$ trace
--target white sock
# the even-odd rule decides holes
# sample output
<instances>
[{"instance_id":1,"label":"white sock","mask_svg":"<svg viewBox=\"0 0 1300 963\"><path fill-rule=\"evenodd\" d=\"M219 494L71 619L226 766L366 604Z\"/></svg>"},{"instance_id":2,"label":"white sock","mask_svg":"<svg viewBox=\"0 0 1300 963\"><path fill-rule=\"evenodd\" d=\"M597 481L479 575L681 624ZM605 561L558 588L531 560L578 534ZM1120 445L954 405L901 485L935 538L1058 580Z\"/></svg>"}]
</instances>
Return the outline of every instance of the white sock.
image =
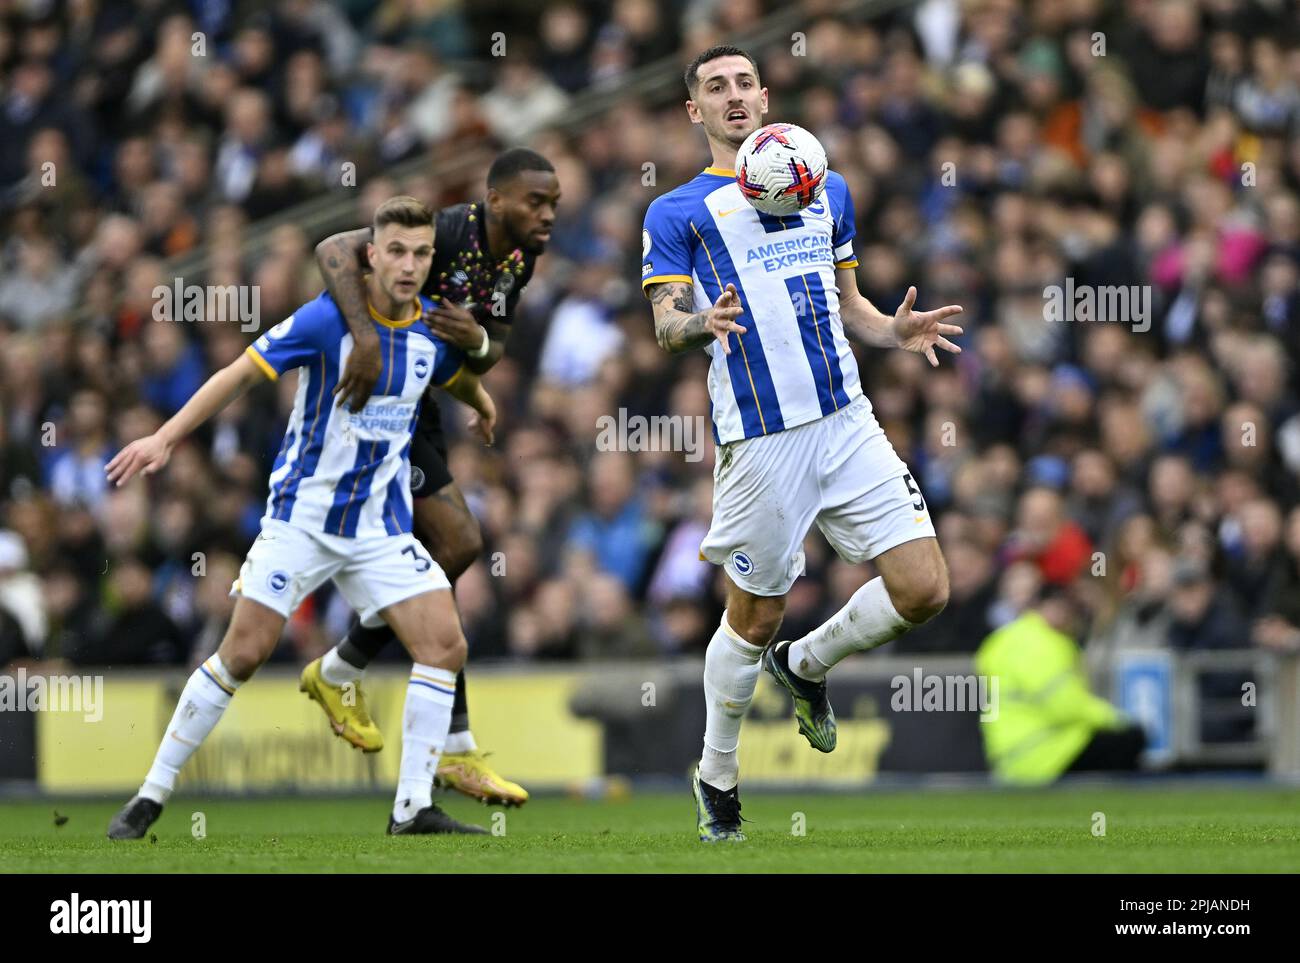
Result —
<instances>
[{"instance_id":1,"label":"white sock","mask_svg":"<svg viewBox=\"0 0 1300 963\"><path fill-rule=\"evenodd\" d=\"M170 797L181 769L218 722L241 683L231 675L218 656L214 654L193 673L185 685L151 767L138 794L161 804Z\"/></svg>"},{"instance_id":2,"label":"white sock","mask_svg":"<svg viewBox=\"0 0 1300 963\"><path fill-rule=\"evenodd\" d=\"M738 780L738 748L740 728L752 698L760 670L760 661L763 649L744 640L731 628L724 613L719 627L715 632L706 650L704 681L706 700L706 728L700 770L701 780L718 789L725 791L734 787Z\"/></svg>"},{"instance_id":3,"label":"white sock","mask_svg":"<svg viewBox=\"0 0 1300 963\"><path fill-rule=\"evenodd\" d=\"M322 657L321 674L323 679L331 685L341 687L350 682L356 682L361 679L363 671L345 660L339 655L337 647L333 647Z\"/></svg>"},{"instance_id":4,"label":"white sock","mask_svg":"<svg viewBox=\"0 0 1300 963\"><path fill-rule=\"evenodd\" d=\"M846 605L826 622L789 646L788 665L797 676L810 681L822 681L831 667L854 652L870 650L894 639L915 626L897 612L885 587L883 578L878 576L868 582L855 593Z\"/></svg>"},{"instance_id":5,"label":"white sock","mask_svg":"<svg viewBox=\"0 0 1300 963\"><path fill-rule=\"evenodd\" d=\"M448 670L415 663L412 668L405 701L402 746L398 787L392 815L399 822L412 818L418 811L431 805L433 779L448 735L454 699L456 674Z\"/></svg>"},{"instance_id":6,"label":"white sock","mask_svg":"<svg viewBox=\"0 0 1300 963\"><path fill-rule=\"evenodd\" d=\"M473 752L478 748L471 730L463 730L449 733L444 751L447 754L460 754Z\"/></svg>"}]
</instances>

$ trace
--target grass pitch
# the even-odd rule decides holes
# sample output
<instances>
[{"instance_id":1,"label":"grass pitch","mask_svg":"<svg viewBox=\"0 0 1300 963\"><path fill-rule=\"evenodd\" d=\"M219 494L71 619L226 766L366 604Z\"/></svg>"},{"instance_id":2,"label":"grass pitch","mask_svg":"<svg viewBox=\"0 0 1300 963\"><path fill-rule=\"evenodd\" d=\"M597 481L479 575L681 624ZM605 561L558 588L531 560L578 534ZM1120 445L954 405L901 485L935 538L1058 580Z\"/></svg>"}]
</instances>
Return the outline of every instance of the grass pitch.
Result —
<instances>
[{"instance_id":1,"label":"grass pitch","mask_svg":"<svg viewBox=\"0 0 1300 963\"><path fill-rule=\"evenodd\" d=\"M705 846L695 840L693 804L689 792L641 794L617 803L538 798L516 811L489 810L458 797L440 800L455 817L492 827L494 812L503 836L386 838L387 798L238 800L177 797L154 828L155 841L109 842L104 834L109 819L123 801L0 802L0 873L519 872L1102 872L1300 872L1300 789L1252 785L1203 787L1182 785L1133 788L1086 784L1029 792L965 790L874 791L851 795L780 795L749 792L744 798L748 843ZM197 812L202 814L207 836L194 837ZM1094 835L1099 813L1104 815L1105 835Z\"/></svg>"}]
</instances>

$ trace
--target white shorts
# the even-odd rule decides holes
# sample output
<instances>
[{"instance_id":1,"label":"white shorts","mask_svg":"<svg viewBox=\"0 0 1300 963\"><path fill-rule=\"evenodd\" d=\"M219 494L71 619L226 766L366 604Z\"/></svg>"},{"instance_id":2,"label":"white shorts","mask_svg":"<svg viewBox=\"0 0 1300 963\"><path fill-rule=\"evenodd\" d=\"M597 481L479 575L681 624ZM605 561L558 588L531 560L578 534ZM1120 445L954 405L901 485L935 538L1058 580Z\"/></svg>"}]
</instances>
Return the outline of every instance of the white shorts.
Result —
<instances>
[{"instance_id":1,"label":"white shorts","mask_svg":"<svg viewBox=\"0 0 1300 963\"><path fill-rule=\"evenodd\" d=\"M703 558L722 567L740 588L759 596L783 596L804 570L803 541L814 521L841 558L852 563L868 560L904 542L936 535L928 508L906 464L899 458L863 397L838 412L798 427L720 446L716 457L712 525L700 549Z\"/></svg>"},{"instance_id":2,"label":"white shorts","mask_svg":"<svg viewBox=\"0 0 1300 963\"><path fill-rule=\"evenodd\" d=\"M426 592L451 587L443 571L411 534L363 538L349 538L308 531L277 519L263 519L261 531L248 553L229 594L253 599L288 619L304 599L331 578L346 600L363 618L372 620L381 609Z\"/></svg>"}]
</instances>

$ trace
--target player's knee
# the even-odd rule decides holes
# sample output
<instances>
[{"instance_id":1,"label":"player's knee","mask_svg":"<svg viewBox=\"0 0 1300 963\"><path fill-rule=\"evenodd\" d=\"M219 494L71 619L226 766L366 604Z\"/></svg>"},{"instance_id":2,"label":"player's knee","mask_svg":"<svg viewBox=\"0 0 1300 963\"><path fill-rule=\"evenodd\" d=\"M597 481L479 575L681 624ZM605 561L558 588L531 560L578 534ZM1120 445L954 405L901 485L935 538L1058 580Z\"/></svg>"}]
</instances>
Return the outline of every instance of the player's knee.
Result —
<instances>
[{"instance_id":1,"label":"player's knee","mask_svg":"<svg viewBox=\"0 0 1300 963\"><path fill-rule=\"evenodd\" d=\"M468 655L468 645L464 635L458 632L456 638L449 647L447 653L447 669L458 672L464 668Z\"/></svg>"},{"instance_id":2,"label":"player's knee","mask_svg":"<svg viewBox=\"0 0 1300 963\"><path fill-rule=\"evenodd\" d=\"M752 605L734 610L728 608L727 620L733 630L752 645L765 646L774 640L783 618L784 605Z\"/></svg>"},{"instance_id":3,"label":"player's knee","mask_svg":"<svg viewBox=\"0 0 1300 963\"><path fill-rule=\"evenodd\" d=\"M895 608L902 617L915 624L924 623L938 615L946 606L949 599L949 585L946 571L940 567L932 571L915 573L903 586L890 593Z\"/></svg>"},{"instance_id":4,"label":"player's knee","mask_svg":"<svg viewBox=\"0 0 1300 963\"><path fill-rule=\"evenodd\" d=\"M782 613L772 614L766 613L752 624L751 633L747 637L754 645L766 645L774 641L782 621Z\"/></svg>"},{"instance_id":5,"label":"player's knee","mask_svg":"<svg viewBox=\"0 0 1300 963\"><path fill-rule=\"evenodd\" d=\"M248 680L269 657L274 647L275 640L267 641L261 633L232 625L226 634L219 649L219 658L233 677L242 682Z\"/></svg>"},{"instance_id":6,"label":"player's knee","mask_svg":"<svg viewBox=\"0 0 1300 963\"><path fill-rule=\"evenodd\" d=\"M433 664L452 672L459 672L464 666L467 660L468 648L467 642L462 633L457 631L454 636L439 640L436 650L436 659Z\"/></svg>"},{"instance_id":7,"label":"player's knee","mask_svg":"<svg viewBox=\"0 0 1300 963\"><path fill-rule=\"evenodd\" d=\"M413 646L409 647L412 656L415 660L424 664L456 672L463 668L467 659L468 646L463 634L457 628L454 632L440 633L419 641Z\"/></svg>"}]
</instances>

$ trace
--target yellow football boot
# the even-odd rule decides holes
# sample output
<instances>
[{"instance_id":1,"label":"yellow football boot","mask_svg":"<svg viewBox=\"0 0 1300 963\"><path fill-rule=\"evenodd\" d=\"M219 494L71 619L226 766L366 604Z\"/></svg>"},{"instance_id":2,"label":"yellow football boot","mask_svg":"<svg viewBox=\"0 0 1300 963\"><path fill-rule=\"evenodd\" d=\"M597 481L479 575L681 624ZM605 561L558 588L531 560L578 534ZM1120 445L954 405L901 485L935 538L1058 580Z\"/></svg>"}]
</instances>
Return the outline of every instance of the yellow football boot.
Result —
<instances>
[{"instance_id":1,"label":"yellow football boot","mask_svg":"<svg viewBox=\"0 0 1300 963\"><path fill-rule=\"evenodd\" d=\"M518 807L527 802L529 795L523 787L500 776L486 762L487 753L480 750L474 750L466 753L444 754L440 759L434 785L455 790L489 805L503 805L507 807Z\"/></svg>"},{"instance_id":2,"label":"yellow football boot","mask_svg":"<svg viewBox=\"0 0 1300 963\"><path fill-rule=\"evenodd\" d=\"M354 746L366 752L377 752L383 748L383 735L369 716L359 682L351 687L334 686L324 679L321 673L322 660L318 658L305 667L300 678L300 689L321 706L334 733Z\"/></svg>"}]
</instances>

